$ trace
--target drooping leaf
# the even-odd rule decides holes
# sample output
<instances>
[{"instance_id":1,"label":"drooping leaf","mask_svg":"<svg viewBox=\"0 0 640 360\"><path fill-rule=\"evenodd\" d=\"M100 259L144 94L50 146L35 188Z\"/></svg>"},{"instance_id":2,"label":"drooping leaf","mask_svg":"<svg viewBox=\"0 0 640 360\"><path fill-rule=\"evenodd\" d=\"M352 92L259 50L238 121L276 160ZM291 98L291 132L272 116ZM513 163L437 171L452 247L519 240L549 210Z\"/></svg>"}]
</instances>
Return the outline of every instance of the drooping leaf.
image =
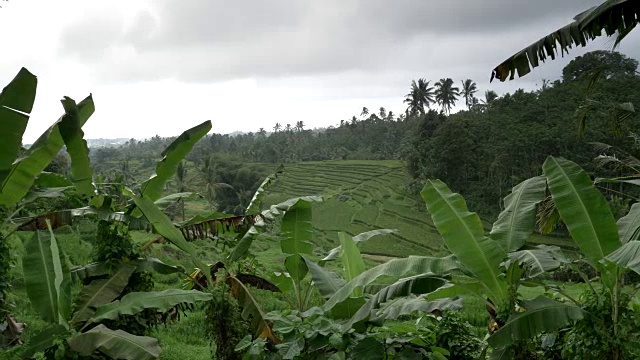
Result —
<instances>
[{"instance_id":1,"label":"drooping leaf","mask_svg":"<svg viewBox=\"0 0 640 360\"><path fill-rule=\"evenodd\" d=\"M510 345L519 340L530 339L540 334L548 332L552 332L569 324L573 321L581 320L584 316L581 308L575 305L558 302L542 296L540 296L523 304L527 311L512 316L501 328L488 338L487 342L494 348L500 348Z\"/></svg>"},{"instance_id":2,"label":"drooping leaf","mask_svg":"<svg viewBox=\"0 0 640 360\"><path fill-rule=\"evenodd\" d=\"M211 130L212 126L210 120L185 131L162 152L163 159L156 165L156 174L146 181L141 186L142 192L142 196L153 201L158 200L162 195L165 183L174 175L179 163L189 154L196 142L206 135Z\"/></svg>"},{"instance_id":3,"label":"drooping leaf","mask_svg":"<svg viewBox=\"0 0 640 360\"><path fill-rule=\"evenodd\" d=\"M523 265L527 272L527 276L531 278L556 269L568 261L563 255L560 247L542 245L529 249L524 249L519 251L508 253L509 259L505 264L508 269L510 262L516 262L521 265Z\"/></svg>"},{"instance_id":4,"label":"drooping leaf","mask_svg":"<svg viewBox=\"0 0 640 360\"><path fill-rule=\"evenodd\" d=\"M242 310L242 317L246 320L251 319L251 326L255 336L269 341L275 344L277 344L281 342L273 332L269 323L265 318L265 315L258 301L253 296L247 287L233 275L229 275L227 282L231 288L231 293L234 298L236 298Z\"/></svg>"},{"instance_id":5,"label":"drooping leaf","mask_svg":"<svg viewBox=\"0 0 640 360\"><path fill-rule=\"evenodd\" d=\"M401 279L390 285L382 289L366 302L342 327L346 331L352 328L354 324L368 320L372 315L374 310L378 308L381 304L402 296L407 296L411 294L419 295L428 293L437 289L445 283L445 280L429 275L417 275L410 277Z\"/></svg>"},{"instance_id":6,"label":"drooping leaf","mask_svg":"<svg viewBox=\"0 0 640 360\"><path fill-rule=\"evenodd\" d=\"M154 271L160 274L164 275L178 273L185 273L186 271L183 267L179 265L175 266L167 264L156 258L152 257L148 257L140 259L134 260L133 259L132 264L136 266L136 272L147 271Z\"/></svg>"},{"instance_id":7,"label":"drooping leaf","mask_svg":"<svg viewBox=\"0 0 640 360\"><path fill-rule=\"evenodd\" d=\"M71 276L75 279L83 280L87 278L104 276L112 274L112 267L106 263L102 262L94 262L86 265L76 266L70 269Z\"/></svg>"},{"instance_id":8,"label":"drooping leaf","mask_svg":"<svg viewBox=\"0 0 640 360\"><path fill-rule=\"evenodd\" d=\"M38 230L26 245L23 260L23 269L26 291L32 305L41 317L50 324L57 324L67 327L71 309L71 281L66 259L63 252L59 248L53 232L49 229L48 237Z\"/></svg>"},{"instance_id":9,"label":"drooping leaf","mask_svg":"<svg viewBox=\"0 0 640 360\"><path fill-rule=\"evenodd\" d=\"M442 258L438 258L418 256L410 256L407 258L394 259L382 264L367 270L343 286L332 296L327 301L324 306L325 311L328 311L341 302L348 298L356 288L363 288L383 276L400 278L419 274L437 276L445 275L458 268L459 264L451 257Z\"/></svg>"},{"instance_id":10,"label":"drooping leaf","mask_svg":"<svg viewBox=\"0 0 640 360\"><path fill-rule=\"evenodd\" d=\"M175 227L171 221L149 198L143 197L139 197L126 188L124 191L125 195L129 196L158 233L159 234L182 250L191 255L195 253L196 249L194 246L186 241L182 233Z\"/></svg>"},{"instance_id":11,"label":"drooping leaf","mask_svg":"<svg viewBox=\"0 0 640 360\"><path fill-rule=\"evenodd\" d=\"M491 79L496 78L503 82L508 78L512 80L517 72L520 77L525 75L549 57L553 60L558 54L562 55L574 46L584 46L591 41L604 34L611 36L618 33L616 44L636 26L639 20L640 6L635 0L606 0L600 5L589 9L577 15L571 23L557 30L535 42L526 48L511 56L493 69Z\"/></svg>"},{"instance_id":12,"label":"drooping leaf","mask_svg":"<svg viewBox=\"0 0 640 360\"><path fill-rule=\"evenodd\" d=\"M631 207L628 213L617 221L618 232L622 244L625 244L632 240L640 240L640 203L634 203Z\"/></svg>"},{"instance_id":13,"label":"drooping leaf","mask_svg":"<svg viewBox=\"0 0 640 360\"><path fill-rule=\"evenodd\" d=\"M426 300L426 294L417 296L413 295L398 298L390 302L384 304L376 314L375 318L381 318L387 320L395 320L402 316L412 315L413 313L418 312L430 313L436 310L459 310L462 306L462 298L448 298L431 301Z\"/></svg>"},{"instance_id":14,"label":"drooping leaf","mask_svg":"<svg viewBox=\"0 0 640 360\"><path fill-rule=\"evenodd\" d=\"M241 238L233 249L228 257L228 262L234 262L243 257L248 251L251 245L256 238L259 234L256 228L253 225Z\"/></svg>"},{"instance_id":15,"label":"drooping leaf","mask_svg":"<svg viewBox=\"0 0 640 360\"><path fill-rule=\"evenodd\" d=\"M397 232L397 230L393 229L375 229L377 230L368 231L357 235L353 237L353 241L357 243L365 242L377 235L385 235ZM340 257L341 246L337 246L339 247L334 248L328 253L326 257L320 261L328 261L336 259Z\"/></svg>"},{"instance_id":16,"label":"drooping leaf","mask_svg":"<svg viewBox=\"0 0 640 360\"><path fill-rule=\"evenodd\" d=\"M166 311L179 304L194 304L201 301L206 301L211 299L211 294L195 290L168 289L163 291L133 292L126 295L119 300L98 307L93 317L87 323L95 323L104 320L116 320L123 315L135 315L146 309L155 309L161 312Z\"/></svg>"},{"instance_id":17,"label":"drooping leaf","mask_svg":"<svg viewBox=\"0 0 640 360\"><path fill-rule=\"evenodd\" d=\"M154 202L156 206L157 206L161 209L166 209L170 205L184 199L191 199L200 197L197 193L192 192L183 192L179 193L176 193L168 195L159 199Z\"/></svg>"},{"instance_id":18,"label":"drooping leaf","mask_svg":"<svg viewBox=\"0 0 640 360\"><path fill-rule=\"evenodd\" d=\"M348 282L352 280L359 275L365 270L365 265L361 254L354 240L348 235L340 231L338 234L341 246L340 258L343 264L345 278Z\"/></svg>"},{"instance_id":19,"label":"drooping leaf","mask_svg":"<svg viewBox=\"0 0 640 360\"><path fill-rule=\"evenodd\" d=\"M566 225L574 240L589 261L594 267L598 267L599 261L621 246L615 221L605 198L594 186L588 175L576 164L568 160L549 156L543 165L543 169L555 204L562 219Z\"/></svg>"},{"instance_id":20,"label":"drooping leaf","mask_svg":"<svg viewBox=\"0 0 640 360\"><path fill-rule=\"evenodd\" d=\"M325 298L331 297L340 288L346 284L346 281L337 274L329 271L316 263L304 257L305 261L310 274L311 274L314 286L318 289L319 293Z\"/></svg>"},{"instance_id":21,"label":"drooping leaf","mask_svg":"<svg viewBox=\"0 0 640 360\"><path fill-rule=\"evenodd\" d=\"M76 309L71 320L72 325L82 324L93 316L97 307L103 305L110 303L117 298L129 283L129 279L136 269L136 266L124 264L117 272L110 277L105 279L97 279L92 281L89 285L85 286L79 294L76 301Z\"/></svg>"},{"instance_id":22,"label":"drooping leaf","mask_svg":"<svg viewBox=\"0 0 640 360\"><path fill-rule=\"evenodd\" d=\"M262 200L266 194L266 192L272 184L277 178L280 175L284 172L284 166L280 165L275 172L267 177L261 184L256 191L246 210L246 214L255 214L259 213Z\"/></svg>"},{"instance_id":23,"label":"drooping leaf","mask_svg":"<svg viewBox=\"0 0 640 360\"><path fill-rule=\"evenodd\" d=\"M195 290L168 289L163 291L145 292L133 292L126 295L120 300L98 307L94 315L88 322L93 323L99 322L103 320L115 320L124 315L135 315L146 309L155 309L162 312L182 303L194 304L198 302L210 300L213 295Z\"/></svg>"},{"instance_id":24,"label":"drooping leaf","mask_svg":"<svg viewBox=\"0 0 640 360\"><path fill-rule=\"evenodd\" d=\"M82 129L83 122L79 118L79 110L77 104L71 98L65 97L62 102L65 112L59 123L59 131L71 160L71 170L74 184L78 192L82 196L86 196L96 193L92 182L93 174L89 159L89 150Z\"/></svg>"},{"instance_id":25,"label":"drooping leaf","mask_svg":"<svg viewBox=\"0 0 640 360\"><path fill-rule=\"evenodd\" d=\"M512 191L504 200L504 209L494 224L489 237L499 243L506 252L515 251L524 245L533 231L536 218L536 205L543 200L546 187L546 179L542 176L538 176L526 180L515 186Z\"/></svg>"},{"instance_id":26,"label":"drooping leaf","mask_svg":"<svg viewBox=\"0 0 640 360\"><path fill-rule=\"evenodd\" d=\"M311 202L305 200L301 198L297 200L294 204L287 209L282 219L281 229L283 238L280 243L281 247L283 253L295 255L308 254L312 254L313 247L312 240L312 213Z\"/></svg>"},{"instance_id":27,"label":"drooping leaf","mask_svg":"<svg viewBox=\"0 0 640 360\"><path fill-rule=\"evenodd\" d=\"M101 324L86 332L75 336L66 341L71 349L84 356L90 356L97 350L114 359L141 360L146 360L157 359L162 352L157 339L144 336L136 336L121 330L112 330Z\"/></svg>"},{"instance_id":28,"label":"drooping leaf","mask_svg":"<svg viewBox=\"0 0 640 360\"><path fill-rule=\"evenodd\" d=\"M22 143L22 138L23 134L26 129L35 98L37 85L37 78L26 69L22 68L13 80L5 87L0 95L0 127L3 129L0 132L0 184L2 184L7 175L10 173L12 165L19 153Z\"/></svg>"},{"instance_id":29,"label":"drooping leaf","mask_svg":"<svg viewBox=\"0 0 640 360\"><path fill-rule=\"evenodd\" d=\"M485 236L481 221L477 214L468 211L464 199L458 194L453 192L442 182L438 180L428 180L421 194L435 225L448 249L454 254L459 262L482 282L490 296L496 305L507 298L507 286L498 275L501 273L500 265L506 257L506 253L496 242Z\"/></svg>"},{"instance_id":30,"label":"drooping leaf","mask_svg":"<svg viewBox=\"0 0 640 360\"><path fill-rule=\"evenodd\" d=\"M632 240L621 246L619 249L618 249L607 256L606 259L614 263L623 268L632 270L639 274L640 274L640 241L636 240Z\"/></svg>"},{"instance_id":31,"label":"drooping leaf","mask_svg":"<svg viewBox=\"0 0 640 360\"><path fill-rule=\"evenodd\" d=\"M426 296L426 299L430 301L441 299L457 297L463 295L472 295L482 297L484 289L482 283L477 280L471 279L454 279L435 290Z\"/></svg>"},{"instance_id":32,"label":"drooping leaf","mask_svg":"<svg viewBox=\"0 0 640 360\"><path fill-rule=\"evenodd\" d=\"M31 147L27 150L25 154L14 163L9 173L5 178L0 189L0 205L9 205L17 203L30 189L37 177L55 157L65 144L59 130L59 122L56 122L41 135ZM78 120L80 125L83 125L94 112L94 107L93 100L90 95L78 104Z\"/></svg>"}]
</instances>

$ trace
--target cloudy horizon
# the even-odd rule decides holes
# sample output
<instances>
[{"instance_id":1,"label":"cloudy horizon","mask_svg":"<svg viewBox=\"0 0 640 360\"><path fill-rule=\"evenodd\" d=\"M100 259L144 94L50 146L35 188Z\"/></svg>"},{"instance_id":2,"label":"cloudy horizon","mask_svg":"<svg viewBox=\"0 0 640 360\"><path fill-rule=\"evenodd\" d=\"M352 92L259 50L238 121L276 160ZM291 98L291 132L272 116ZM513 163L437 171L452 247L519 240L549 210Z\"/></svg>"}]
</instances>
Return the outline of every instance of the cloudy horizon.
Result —
<instances>
[{"instance_id":1,"label":"cloudy horizon","mask_svg":"<svg viewBox=\"0 0 640 360\"><path fill-rule=\"evenodd\" d=\"M542 79L560 79L562 67L572 59L588 51L610 49L612 40L600 39L558 61L548 62L524 78L510 82L489 84L491 69L511 54L570 21L574 15L602 1L597 0L531 1L521 0L435 1L401 0L397 1L367 0L309 2L300 0L269 2L254 0L227 2L220 0L192 0L185 2L166 0L113 1L106 3L71 0L52 2L41 0L11 0L0 9L0 28L5 36L5 55L0 61L0 81L5 85L23 66L38 76L39 84L35 107L23 142L30 143L62 114L59 99L66 95L79 101L92 92L97 110L84 129L86 138L148 138L155 135L172 136L205 120L213 120L213 132L256 131L262 126L269 132L275 123L290 124L303 120L307 128L330 126L359 113L364 106L375 112L381 106L398 114L404 111L403 97L408 91L411 80L424 77L434 83L441 78L452 77L458 86L467 77L477 82L480 96L488 89L503 94L521 88L532 90L540 87ZM622 44L620 51L636 59L640 57L640 33L633 32Z\"/></svg>"}]
</instances>

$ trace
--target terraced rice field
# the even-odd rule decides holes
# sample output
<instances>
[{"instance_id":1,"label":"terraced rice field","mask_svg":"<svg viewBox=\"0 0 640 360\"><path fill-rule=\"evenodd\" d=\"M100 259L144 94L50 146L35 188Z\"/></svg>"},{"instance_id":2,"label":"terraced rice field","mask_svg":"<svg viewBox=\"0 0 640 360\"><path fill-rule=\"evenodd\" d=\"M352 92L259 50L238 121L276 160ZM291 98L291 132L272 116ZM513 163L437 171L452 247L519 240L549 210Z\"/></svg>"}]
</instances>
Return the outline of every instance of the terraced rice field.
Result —
<instances>
[{"instance_id":1,"label":"terraced rice field","mask_svg":"<svg viewBox=\"0 0 640 360\"><path fill-rule=\"evenodd\" d=\"M322 195L325 203L314 204L313 213L314 241L319 247L327 250L337 245L339 231L354 235L370 230L386 228L397 229L398 233L374 238L361 246L362 252L370 254L392 256L422 255L439 254L443 249L442 241L431 221L423 202L407 193L406 188L409 178L401 162L395 161L327 161L323 162L307 162L285 166L284 173L270 190L263 205L271 205L293 197L312 195Z\"/></svg>"}]
</instances>

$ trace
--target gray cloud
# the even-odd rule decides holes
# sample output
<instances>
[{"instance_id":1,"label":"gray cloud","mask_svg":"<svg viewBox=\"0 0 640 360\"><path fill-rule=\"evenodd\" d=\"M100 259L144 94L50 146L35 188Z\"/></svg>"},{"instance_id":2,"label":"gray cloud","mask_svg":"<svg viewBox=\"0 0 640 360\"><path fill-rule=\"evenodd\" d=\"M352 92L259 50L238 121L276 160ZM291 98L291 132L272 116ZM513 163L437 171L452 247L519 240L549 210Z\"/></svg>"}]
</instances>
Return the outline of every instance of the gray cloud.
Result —
<instances>
[{"instance_id":1,"label":"gray cloud","mask_svg":"<svg viewBox=\"0 0 640 360\"><path fill-rule=\"evenodd\" d=\"M435 79L446 76L475 78L482 81L489 76L491 68L512 53L558 26L565 24L577 13L595 4L601 0L490 0L476 1L458 0L440 1L398 0L394 1L370 0L277 1L247 0L229 2L222 0L193 0L181 2L160 0L153 3L154 8L137 14L133 24L91 17L68 28L61 40L63 53L73 55L94 66L98 75L111 81L155 80L171 78L189 82L212 82L238 78L279 78L295 76L343 74L361 72L374 76L379 73L424 76Z\"/></svg>"}]
</instances>

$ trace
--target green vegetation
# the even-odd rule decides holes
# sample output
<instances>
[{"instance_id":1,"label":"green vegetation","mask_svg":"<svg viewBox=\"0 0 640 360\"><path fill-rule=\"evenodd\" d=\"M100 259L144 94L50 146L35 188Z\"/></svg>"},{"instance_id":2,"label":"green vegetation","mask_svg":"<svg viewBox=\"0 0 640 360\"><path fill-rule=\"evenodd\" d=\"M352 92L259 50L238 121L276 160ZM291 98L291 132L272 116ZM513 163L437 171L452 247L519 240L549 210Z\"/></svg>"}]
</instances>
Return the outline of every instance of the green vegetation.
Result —
<instances>
[{"instance_id":1,"label":"green vegetation","mask_svg":"<svg viewBox=\"0 0 640 360\"><path fill-rule=\"evenodd\" d=\"M488 91L483 102L475 97L476 83L466 78L459 89L451 78L412 81L405 113L398 118L381 107L376 114L363 107L360 116L320 132L306 131L304 122L274 126L271 136L265 130L238 136L207 135L213 126L209 120L170 139L131 140L121 147L88 150L82 127L94 110L91 96L79 103L63 98L64 115L28 149L20 143L35 99L37 79L24 68L0 93L0 165L0 347L2 358L75 359L414 359L637 359L640 339L640 206L637 202L640 164L633 103L640 94L637 62L612 52L593 52L573 60L564 70L562 79L529 94L521 90L500 97ZM556 48L593 40L599 30L628 32L636 26L637 3L611 0L578 16L576 22L518 54L493 71L501 81L516 71L522 76ZM449 115L456 102L463 97L468 110ZM569 122L575 110L578 127Z\"/></svg>"}]
</instances>

